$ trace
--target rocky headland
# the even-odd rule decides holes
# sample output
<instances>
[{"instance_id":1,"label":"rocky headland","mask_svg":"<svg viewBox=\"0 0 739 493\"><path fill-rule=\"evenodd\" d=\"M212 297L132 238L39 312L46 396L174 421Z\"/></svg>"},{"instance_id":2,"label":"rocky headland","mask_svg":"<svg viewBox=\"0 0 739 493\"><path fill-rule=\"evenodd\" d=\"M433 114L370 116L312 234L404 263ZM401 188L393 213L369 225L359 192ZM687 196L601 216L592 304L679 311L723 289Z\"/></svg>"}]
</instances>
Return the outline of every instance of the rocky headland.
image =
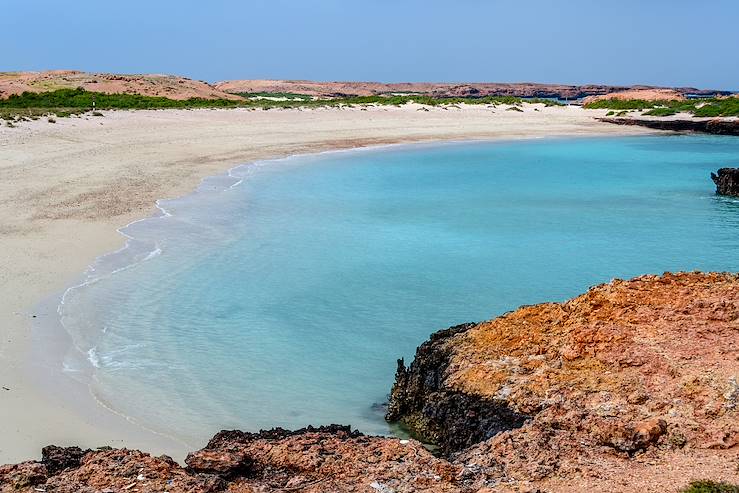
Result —
<instances>
[{"instance_id":1,"label":"rocky headland","mask_svg":"<svg viewBox=\"0 0 739 493\"><path fill-rule=\"evenodd\" d=\"M526 306L488 322L460 326L436 334L418 349L415 360L406 369L401 360L389 403L388 419L402 422L418 437L435 442L453 461L465 463L472 460L481 465L502 467L506 476L536 481L560 475L600 474L605 463L632 458L648 452L654 456L677 451L689 455L696 450L735 451L727 456L735 469L739 439L739 276L732 274L679 273L643 277L601 285L567 302Z\"/></svg>"},{"instance_id":2,"label":"rocky headland","mask_svg":"<svg viewBox=\"0 0 739 493\"><path fill-rule=\"evenodd\" d=\"M739 275L724 273L678 273L611 281L569 301L528 306L483 323L461 325L435 333L420 347L409 367L400 361L388 408L388 419L401 422L419 439L437 445L433 453L419 441L365 436L339 425L293 431L278 429L256 433L225 431L215 436L205 448L188 456L184 467L167 458L124 449L81 450L77 448L46 447L41 460L0 467L0 491L107 492L143 491L330 492L617 491L678 491L693 480L706 479L739 483Z\"/></svg>"}]
</instances>

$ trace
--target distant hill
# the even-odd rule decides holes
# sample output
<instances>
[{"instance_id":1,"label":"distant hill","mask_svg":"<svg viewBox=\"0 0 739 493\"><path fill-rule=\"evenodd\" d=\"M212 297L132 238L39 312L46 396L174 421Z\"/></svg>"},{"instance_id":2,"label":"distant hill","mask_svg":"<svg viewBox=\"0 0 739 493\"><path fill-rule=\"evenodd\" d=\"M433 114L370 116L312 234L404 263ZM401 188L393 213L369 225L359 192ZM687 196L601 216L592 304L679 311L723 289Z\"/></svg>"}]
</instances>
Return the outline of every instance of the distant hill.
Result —
<instances>
[{"instance_id":1,"label":"distant hill","mask_svg":"<svg viewBox=\"0 0 739 493\"><path fill-rule=\"evenodd\" d=\"M321 82L298 80L232 80L213 84L218 89L232 93L282 93L301 94L320 97L353 96L369 96L387 94L421 93L438 97L503 96L573 99L578 99L630 90L653 90L670 89L682 94L690 94L711 96L720 93L730 93L726 91L704 90L694 88L655 88L647 86L572 85L527 83L389 83L367 82Z\"/></svg>"},{"instance_id":2,"label":"distant hill","mask_svg":"<svg viewBox=\"0 0 739 493\"><path fill-rule=\"evenodd\" d=\"M673 89L631 89L602 95L586 97L584 101L586 104L598 101L611 99L620 100L634 100L657 101L681 101L686 99L685 93L694 94L692 89L677 90Z\"/></svg>"},{"instance_id":3,"label":"distant hill","mask_svg":"<svg viewBox=\"0 0 739 493\"><path fill-rule=\"evenodd\" d=\"M0 72L0 99L25 92L42 92L81 87L88 91L116 94L134 94L150 96L159 96L177 100L183 100L191 98L216 99L242 99L238 96L227 93L205 82L177 76L152 74L140 75L131 75L96 73L88 73L76 71L47 71L43 72Z\"/></svg>"},{"instance_id":4,"label":"distant hill","mask_svg":"<svg viewBox=\"0 0 739 493\"><path fill-rule=\"evenodd\" d=\"M81 87L88 91L116 94L135 94L149 96L159 96L177 100L193 98L239 100L242 93L286 93L320 97L368 96L417 93L437 97L463 97L506 96L568 99L572 100L636 90L646 94L659 94L664 90L669 90L680 97L685 94L712 96L718 94L731 94L727 91L703 90L695 88L660 88L645 86L575 85L526 83L435 83L321 82L301 80L238 80L224 81L213 84L173 75L88 73L70 70L57 70L41 72L0 72L0 99L26 91L38 93L60 89Z\"/></svg>"}]
</instances>

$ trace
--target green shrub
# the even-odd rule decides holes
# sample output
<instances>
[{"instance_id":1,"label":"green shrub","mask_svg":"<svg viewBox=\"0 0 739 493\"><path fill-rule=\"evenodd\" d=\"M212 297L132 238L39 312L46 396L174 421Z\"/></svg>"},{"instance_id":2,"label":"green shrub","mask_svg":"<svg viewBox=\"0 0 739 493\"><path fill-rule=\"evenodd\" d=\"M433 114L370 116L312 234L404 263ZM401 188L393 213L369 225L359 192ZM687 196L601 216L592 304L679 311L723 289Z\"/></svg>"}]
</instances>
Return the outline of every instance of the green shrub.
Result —
<instances>
[{"instance_id":1,"label":"green shrub","mask_svg":"<svg viewBox=\"0 0 739 493\"><path fill-rule=\"evenodd\" d=\"M673 108L655 108L645 112L644 115L653 116L668 116L673 115L678 113L677 109Z\"/></svg>"},{"instance_id":2,"label":"green shrub","mask_svg":"<svg viewBox=\"0 0 739 493\"><path fill-rule=\"evenodd\" d=\"M649 109L655 107L655 102L635 99L626 100L618 99L603 99L597 101L591 102L584 105L585 108L592 109L609 109L620 110Z\"/></svg>"},{"instance_id":3,"label":"green shrub","mask_svg":"<svg viewBox=\"0 0 739 493\"><path fill-rule=\"evenodd\" d=\"M524 99L507 96L465 97L456 97L450 98L416 94L363 96L316 99L288 93L252 93L288 97L286 101L277 101L270 99L253 99L237 100L192 98L185 100L176 100L160 97L131 94L110 94L87 91L81 88L76 89L63 89L39 93L25 92L0 101L0 114L33 114L42 111L55 113L60 117L91 111L94 101L96 110L117 109L164 109L227 108L242 107L251 109L333 107L345 106L382 105L400 106L413 102L423 105L454 107L462 104L477 105L495 105L500 104L520 106L524 103L556 106L561 104L547 99ZM92 116L98 116L97 112Z\"/></svg>"},{"instance_id":4,"label":"green shrub","mask_svg":"<svg viewBox=\"0 0 739 493\"><path fill-rule=\"evenodd\" d=\"M657 101L633 100L605 99L586 104L584 108L591 109L632 110L647 110L644 115L661 116L667 116L682 112L692 113L695 117L718 117L739 116L739 96L720 98L702 98L683 101Z\"/></svg>"},{"instance_id":5,"label":"green shrub","mask_svg":"<svg viewBox=\"0 0 739 493\"><path fill-rule=\"evenodd\" d=\"M681 493L739 493L739 486L721 482L703 480L701 481L692 481L689 486L681 491Z\"/></svg>"}]
</instances>

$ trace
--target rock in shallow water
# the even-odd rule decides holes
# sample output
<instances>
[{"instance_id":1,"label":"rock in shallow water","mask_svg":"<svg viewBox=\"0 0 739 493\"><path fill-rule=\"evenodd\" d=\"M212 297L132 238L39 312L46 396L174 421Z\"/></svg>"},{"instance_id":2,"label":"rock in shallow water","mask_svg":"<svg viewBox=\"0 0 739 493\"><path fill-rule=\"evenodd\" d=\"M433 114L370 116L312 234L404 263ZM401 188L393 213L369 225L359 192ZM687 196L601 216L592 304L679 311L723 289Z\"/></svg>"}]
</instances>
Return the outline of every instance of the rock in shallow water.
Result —
<instances>
[{"instance_id":1,"label":"rock in shallow water","mask_svg":"<svg viewBox=\"0 0 739 493\"><path fill-rule=\"evenodd\" d=\"M739 168L721 168L715 173L711 173L711 178L716 185L716 193L720 195L736 196L739 197Z\"/></svg>"}]
</instances>

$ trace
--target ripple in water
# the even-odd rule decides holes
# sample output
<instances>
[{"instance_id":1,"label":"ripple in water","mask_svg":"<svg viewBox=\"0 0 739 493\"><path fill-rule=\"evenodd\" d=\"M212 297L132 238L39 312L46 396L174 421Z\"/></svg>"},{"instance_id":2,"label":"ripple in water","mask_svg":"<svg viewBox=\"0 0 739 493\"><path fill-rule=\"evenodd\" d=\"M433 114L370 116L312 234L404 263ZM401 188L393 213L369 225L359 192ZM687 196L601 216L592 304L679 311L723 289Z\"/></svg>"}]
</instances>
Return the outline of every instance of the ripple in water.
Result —
<instances>
[{"instance_id":1,"label":"ripple in water","mask_svg":"<svg viewBox=\"0 0 739 493\"><path fill-rule=\"evenodd\" d=\"M195 194L160 204L161 216L132 224L123 231L130 239L128 248L101 258L90 270L86 284L67 291L59 314L75 343L64 365L71 370L88 367L93 391L104 403L147 426L198 445L222 428L302 427L308 424L347 423L369 433L389 432L376 403L384 402L392 381L397 357L411 358L415 349L432 331L458 323L489 318L523 304L565 299L612 278L675 270L739 270L739 201L715 196L709 172L720 167L739 164L739 139L730 137L668 136L662 137L550 140L422 146L327 154L238 167L227 175L206 180Z\"/></svg>"}]
</instances>

